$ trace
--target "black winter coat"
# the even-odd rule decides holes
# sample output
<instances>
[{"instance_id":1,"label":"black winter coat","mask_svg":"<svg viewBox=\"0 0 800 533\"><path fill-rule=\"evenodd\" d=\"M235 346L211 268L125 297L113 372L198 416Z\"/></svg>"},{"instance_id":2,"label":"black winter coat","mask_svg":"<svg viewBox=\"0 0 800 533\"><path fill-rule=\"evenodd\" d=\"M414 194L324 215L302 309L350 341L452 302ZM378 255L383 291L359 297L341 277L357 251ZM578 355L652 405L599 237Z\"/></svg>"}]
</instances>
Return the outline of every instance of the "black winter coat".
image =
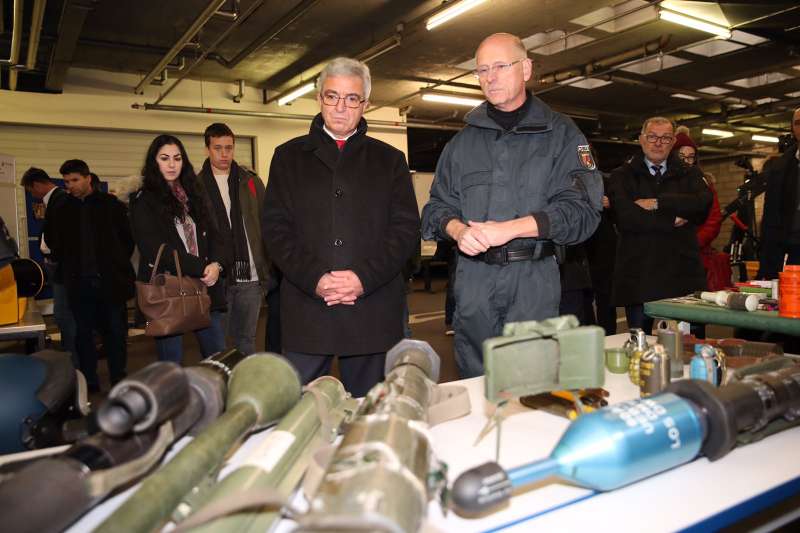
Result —
<instances>
[{"instance_id":1,"label":"black winter coat","mask_svg":"<svg viewBox=\"0 0 800 533\"><path fill-rule=\"evenodd\" d=\"M611 175L608 194L619 232L616 257L612 301L618 306L637 304L664 298L683 296L706 287L706 276L700 259L696 231L706 218L713 197L697 167L684 166L675 156L668 160L667 171L658 184L645 165L643 155L637 155L633 159L614 170ZM648 211L635 204L635 199L658 198L658 210ZM676 216L687 219L688 223L680 227L673 227Z\"/></svg>"},{"instance_id":2,"label":"black winter coat","mask_svg":"<svg viewBox=\"0 0 800 533\"><path fill-rule=\"evenodd\" d=\"M216 227L207 220L195 220L199 256L195 256L188 253L175 226L175 222L164 212L159 198L150 191L140 190L130 197L130 219L136 244L140 254L140 259L137 277L138 281L149 281L159 247L163 243L167 244L160 260L158 273L167 272L177 274L172 251L177 250L183 274L196 278L202 277L205 267L212 262L217 262L224 267L223 273L215 284L207 289L211 302L211 310L224 311L226 306L224 273L228 270L225 260L227 251Z\"/></svg>"},{"instance_id":3,"label":"black winter coat","mask_svg":"<svg viewBox=\"0 0 800 533\"><path fill-rule=\"evenodd\" d=\"M419 241L419 215L408 167L401 151L366 135L367 125L363 119L340 153L332 138L324 132L322 118L317 114L307 135L292 140L276 148L271 164L262 217L262 231L269 255L284 274L281 289L281 316L283 349L296 352L343 355L378 353L385 351L402 338L405 291L401 271ZM355 272L363 285L364 293L353 305L328 306L315 292L318 281L326 272L349 269Z\"/></svg>"},{"instance_id":4,"label":"black winter coat","mask_svg":"<svg viewBox=\"0 0 800 533\"><path fill-rule=\"evenodd\" d=\"M53 212L48 209L48 218L44 228L46 241L54 257L58 261L64 284L72 298L79 298L78 290L82 269L82 239L89 237L93 241L97 271L100 277L104 295L114 304L123 304L134 295L134 274L131 261L134 245L125 205L112 195L101 191L91 193L83 201L68 195L62 197ZM81 211L88 208L89 224L93 231L87 236L81 229Z\"/></svg>"},{"instance_id":5,"label":"black winter coat","mask_svg":"<svg viewBox=\"0 0 800 533\"><path fill-rule=\"evenodd\" d=\"M762 243L759 252L760 267L757 277L763 279L773 279L778 277L778 272L782 270L784 257L791 234L798 203L798 161L796 155L796 148L790 148L779 158L768 163L769 167L764 170L767 187L765 193L763 214L761 230L762 234Z\"/></svg>"}]
</instances>

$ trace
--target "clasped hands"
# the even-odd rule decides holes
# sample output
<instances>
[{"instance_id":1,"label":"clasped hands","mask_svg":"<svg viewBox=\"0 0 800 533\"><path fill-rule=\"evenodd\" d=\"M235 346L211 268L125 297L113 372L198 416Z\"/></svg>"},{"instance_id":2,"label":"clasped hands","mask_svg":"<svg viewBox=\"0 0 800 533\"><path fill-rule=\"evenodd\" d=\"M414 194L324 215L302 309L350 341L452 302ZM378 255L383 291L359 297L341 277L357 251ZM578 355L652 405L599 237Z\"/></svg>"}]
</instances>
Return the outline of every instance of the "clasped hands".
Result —
<instances>
[{"instance_id":1,"label":"clasped hands","mask_svg":"<svg viewBox=\"0 0 800 533\"><path fill-rule=\"evenodd\" d=\"M340 304L347 305L353 305L358 297L364 294L364 290L362 284L358 276L351 270L343 270L339 271L332 271L323 275L318 282L315 293L324 300L327 306L331 306Z\"/></svg>"},{"instance_id":2,"label":"clasped hands","mask_svg":"<svg viewBox=\"0 0 800 533\"><path fill-rule=\"evenodd\" d=\"M654 198L647 198L635 200L635 203L640 207L644 209L649 211L656 210L658 206L658 201ZM673 225L675 227L681 227L687 223L687 219L680 217L675 217Z\"/></svg>"},{"instance_id":3,"label":"clasped hands","mask_svg":"<svg viewBox=\"0 0 800 533\"><path fill-rule=\"evenodd\" d=\"M512 221L502 222L491 221L481 222L468 221L466 225L459 229L454 236L460 251L469 256L473 256L486 251L491 247L504 245L514 237L509 225Z\"/></svg>"}]
</instances>

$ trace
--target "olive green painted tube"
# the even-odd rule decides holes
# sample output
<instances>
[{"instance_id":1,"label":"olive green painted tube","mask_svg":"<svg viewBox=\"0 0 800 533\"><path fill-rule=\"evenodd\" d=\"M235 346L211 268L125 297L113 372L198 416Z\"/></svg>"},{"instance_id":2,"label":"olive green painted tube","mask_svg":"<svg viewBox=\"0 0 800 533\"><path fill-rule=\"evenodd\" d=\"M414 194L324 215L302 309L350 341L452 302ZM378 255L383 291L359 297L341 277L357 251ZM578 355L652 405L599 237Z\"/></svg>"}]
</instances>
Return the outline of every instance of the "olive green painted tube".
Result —
<instances>
[{"instance_id":1,"label":"olive green painted tube","mask_svg":"<svg viewBox=\"0 0 800 533\"><path fill-rule=\"evenodd\" d=\"M255 489L272 489L287 498L299 482L314 452L322 445L330 443L335 436L336 428L322 426L319 409L324 409L328 414L340 406L347 396L344 386L335 378L326 375L308 386L314 389L322 405L318 406L314 393L306 392L302 398L253 452L243 465L220 481L214 488L206 505L235 494ZM268 530L280 515L277 511L261 511L257 510L237 513L214 520L191 530L196 533L235 532L263 532Z\"/></svg>"},{"instance_id":2,"label":"olive green painted tube","mask_svg":"<svg viewBox=\"0 0 800 533\"><path fill-rule=\"evenodd\" d=\"M289 362L280 356L263 353L250 356L236 366L233 371L229 383L226 412L192 440L163 467L144 480L136 492L94 531L101 533L106 533L150 531L162 525L171 515L184 496L206 477L216 471L235 447L249 432L275 422L287 413L299 400L301 392L300 380L295 370Z\"/></svg>"}]
</instances>

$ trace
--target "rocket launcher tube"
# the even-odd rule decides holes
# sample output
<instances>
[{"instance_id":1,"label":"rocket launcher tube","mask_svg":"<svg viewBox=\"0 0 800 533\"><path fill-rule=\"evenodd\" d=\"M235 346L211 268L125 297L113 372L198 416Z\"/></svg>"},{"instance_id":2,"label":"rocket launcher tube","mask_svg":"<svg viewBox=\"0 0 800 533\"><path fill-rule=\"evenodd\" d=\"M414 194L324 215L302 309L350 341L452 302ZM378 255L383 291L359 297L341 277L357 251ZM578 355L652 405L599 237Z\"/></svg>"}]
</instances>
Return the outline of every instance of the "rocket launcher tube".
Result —
<instances>
[{"instance_id":1,"label":"rocket launcher tube","mask_svg":"<svg viewBox=\"0 0 800 533\"><path fill-rule=\"evenodd\" d=\"M96 529L96 533L115 533L119 531L151 531L166 521L187 493L211 473L216 471L238 443L252 431L265 427L281 418L298 401L301 391L300 380L295 370L287 360L277 355L263 353L249 356L234 368L229 382L226 412L216 420L190 442L162 468L142 482L138 490Z\"/></svg>"},{"instance_id":2,"label":"rocket launcher tube","mask_svg":"<svg viewBox=\"0 0 800 533\"><path fill-rule=\"evenodd\" d=\"M232 472L215 485L204 505L179 526L198 532L267 532L279 516L279 512L252 508L217 518L201 518L207 508L223 500L235 500L240 495L265 489L273 491L287 499L302 476L314 450L320 446L331 442L336 437L336 427L323 427L321 415L329 414L341 406L347 397L344 387L338 380L330 376L325 376L309 384L302 398L252 453L242 466Z\"/></svg>"}]
</instances>

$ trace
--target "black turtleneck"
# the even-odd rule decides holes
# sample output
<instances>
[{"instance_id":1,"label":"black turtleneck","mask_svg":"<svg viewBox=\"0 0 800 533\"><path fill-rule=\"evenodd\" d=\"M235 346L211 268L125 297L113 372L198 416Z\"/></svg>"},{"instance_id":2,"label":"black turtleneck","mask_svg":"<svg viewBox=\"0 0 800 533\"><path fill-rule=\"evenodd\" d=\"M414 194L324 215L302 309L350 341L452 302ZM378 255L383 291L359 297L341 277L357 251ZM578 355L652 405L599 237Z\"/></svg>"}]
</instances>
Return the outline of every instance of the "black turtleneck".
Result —
<instances>
[{"instance_id":1,"label":"black turtleneck","mask_svg":"<svg viewBox=\"0 0 800 533\"><path fill-rule=\"evenodd\" d=\"M505 131L509 131L518 125L522 118L526 115L531 104L530 92L526 91L526 98L523 104L517 109L510 111L502 111L487 101L487 115L493 120Z\"/></svg>"}]
</instances>

